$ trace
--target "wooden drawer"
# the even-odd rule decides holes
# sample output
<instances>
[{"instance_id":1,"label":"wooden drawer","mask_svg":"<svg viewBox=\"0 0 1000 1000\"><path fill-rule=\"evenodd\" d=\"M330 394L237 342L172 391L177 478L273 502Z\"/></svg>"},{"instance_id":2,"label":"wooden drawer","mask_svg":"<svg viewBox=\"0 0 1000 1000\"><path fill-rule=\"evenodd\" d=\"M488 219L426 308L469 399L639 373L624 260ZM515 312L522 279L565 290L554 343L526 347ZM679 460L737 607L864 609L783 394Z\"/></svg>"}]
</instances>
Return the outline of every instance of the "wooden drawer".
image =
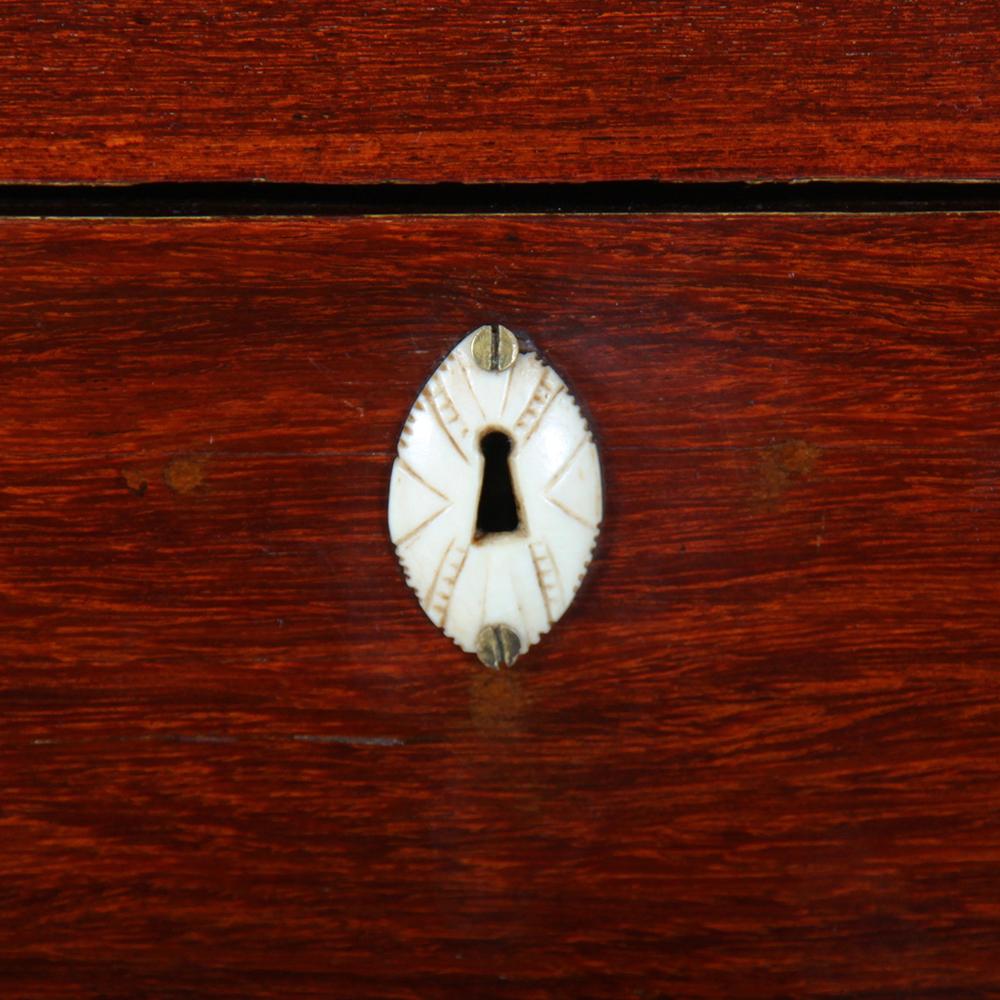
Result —
<instances>
[{"instance_id":1,"label":"wooden drawer","mask_svg":"<svg viewBox=\"0 0 1000 1000\"><path fill-rule=\"evenodd\" d=\"M0 996L15 998L625 998L637 1000L984 998L1000 995L1000 693L1000 458L1000 21L995 0L725 1L470 0L453 4L236 0L92 3L11 0L0 14L0 878ZM430 625L402 578L386 529L387 490L398 433L420 386L464 332L497 321L538 344L588 409L606 472L605 522L590 574L565 618L510 671L488 672Z\"/></svg>"},{"instance_id":2,"label":"wooden drawer","mask_svg":"<svg viewBox=\"0 0 1000 1000\"><path fill-rule=\"evenodd\" d=\"M998 439L1000 224L995 214L390 217L284 220L5 220L0 284L0 522L3 886L0 987L6 996L986 997L996 988L1000 850L995 791L1000 776ZM569 614L511 673L486 672L429 625L403 581L385 531L385 500L396 437L416 390L463 331L493 320L534 338L588 405L605 464L607 517L593 569Z\"/></svg>"},{"instance_id":3,"label":"wooden drawer","mask_svg":"<svg viewBox=\"0 0 1000 1000\"><path fill-rule=\"evenodd\" d=\"M282 181L342 183L693 180L841 179L996 180L1000 175L1000 13L994 0L783 0L767 4L742 0L544 0L468 0L453 4L257 0L118 0L114 3L71 3L64 0L10 0L4 5L5 51L0 67L0 180L21 182Z\"/></svg>"}]
</instances>

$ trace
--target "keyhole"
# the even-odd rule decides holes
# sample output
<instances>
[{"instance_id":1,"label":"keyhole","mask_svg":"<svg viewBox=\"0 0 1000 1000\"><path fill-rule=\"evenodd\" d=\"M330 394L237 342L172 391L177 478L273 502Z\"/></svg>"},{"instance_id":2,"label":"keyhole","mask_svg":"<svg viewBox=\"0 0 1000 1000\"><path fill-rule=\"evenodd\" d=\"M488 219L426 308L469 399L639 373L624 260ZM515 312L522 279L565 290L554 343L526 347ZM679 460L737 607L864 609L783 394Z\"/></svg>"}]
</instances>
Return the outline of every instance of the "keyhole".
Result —
<instances>
[{"instance_id":1,"label":"keyhole","mask_svg":"<svg viewBox=\"0 0 1000 1000\"><path fill-rule=\"evenodd\" d=\"M480 540L490 535L516 531L520 525L520 517L508 460L511 449L511 441L508 435L502 431L493 431L481 437L480 446L484 459L483 475L477 514L475 540Z\"/></svg>"}]
</instances>

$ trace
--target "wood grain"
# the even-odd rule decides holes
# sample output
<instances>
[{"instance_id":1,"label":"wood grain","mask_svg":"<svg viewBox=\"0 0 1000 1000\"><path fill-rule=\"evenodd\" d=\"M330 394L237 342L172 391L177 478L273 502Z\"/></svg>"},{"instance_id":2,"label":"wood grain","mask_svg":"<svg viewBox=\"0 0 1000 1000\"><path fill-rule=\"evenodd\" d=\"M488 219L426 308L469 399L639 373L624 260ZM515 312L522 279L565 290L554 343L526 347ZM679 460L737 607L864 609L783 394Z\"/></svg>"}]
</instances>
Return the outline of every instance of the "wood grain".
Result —
<instances>
[{"instance_id":1,"label":"wood grain","mask_svg":"<svg viewBox=\"0 0 1000 1000\"><path fill-rule=\"evenodd\" d=\"M0 681L0 989L6 997L42 997L990 997L1000 990L1000 686L1000 421L1000 219L996 216L376 218L332 221L6 221L0 227ZM384 507L395 438L419 385L466 329L494 320L533 337L590 408L607 475L607 521L593 571L567 617L509 674L491 675L437 634L403 583L385 532Z\"/></svg>"},{"instance_id":2,"label":"wood grain","mask_svg":"<svg viewBox=\"0 0 1000 1000\"><path fill-rule=\"evenodd\" d=\"M161 180L248 180L342 182L421 181L739 180L823 178L1000 179L1000 12L994 0L872 0L756 3L749 0L617 0L554 0L533 4L504 0L429 5L421 0L275 3L270 0L120 0L116 3L12 0L4 5L0 57L0 181L110 183Z\"/></svg>"}]
</instances>

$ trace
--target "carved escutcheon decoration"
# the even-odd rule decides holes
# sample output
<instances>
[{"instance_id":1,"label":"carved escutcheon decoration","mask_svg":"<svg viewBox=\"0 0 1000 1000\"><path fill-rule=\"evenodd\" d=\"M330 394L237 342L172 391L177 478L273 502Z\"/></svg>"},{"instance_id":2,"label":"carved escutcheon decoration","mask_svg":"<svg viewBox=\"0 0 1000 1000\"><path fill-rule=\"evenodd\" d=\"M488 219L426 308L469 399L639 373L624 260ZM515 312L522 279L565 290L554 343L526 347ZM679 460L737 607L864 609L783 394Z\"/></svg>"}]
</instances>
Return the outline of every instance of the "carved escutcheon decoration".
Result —
<instances>
[{"instance_id":1,"label":"carved escutcheon decoration","mask_svg":"<svg viewBox=\"0 0 1000 1000\"><path fill-rule=\"evenodd\" d=\"M439 366L414 403L401 434L391 477L388 512L389 532L407 580L430 620L465 650L493 668L509 664L547 632L568 608L588 567L602 517L603 503L600 462L590 429L560 376L533 353L522 353L514 335L502 326L484 326L466 336Z\"/></svg>"}]
</instances>

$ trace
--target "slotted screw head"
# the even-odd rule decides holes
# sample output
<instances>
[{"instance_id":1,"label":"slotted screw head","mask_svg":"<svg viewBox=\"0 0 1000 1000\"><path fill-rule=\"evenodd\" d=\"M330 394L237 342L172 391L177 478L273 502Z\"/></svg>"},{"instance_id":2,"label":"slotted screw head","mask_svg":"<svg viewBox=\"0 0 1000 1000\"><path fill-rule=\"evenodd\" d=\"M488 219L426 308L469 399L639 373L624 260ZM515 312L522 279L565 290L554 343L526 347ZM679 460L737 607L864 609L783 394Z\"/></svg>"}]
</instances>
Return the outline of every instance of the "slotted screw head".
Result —
<instances>
[{"instance_id":1,"label":"slotted screw head","mask_svg":"<svg viewBox=\"0 0 1000 1000\"><path fill-rule=\"evenodd\" d=\"M502 325L482 326L473 337L472 352L477 365L485 371L503 372L512 366L517 359L519 351L517 339L511 331Z\"/></svg>"},{"instance_id":2,"label":"slotted screw head","mask_svg":"<svg viewBox=\"0 0 1000 1000\"><path fill-rule=\"evenodd\" d=\"M478 635L477 646L477 656L483 664L493 669L497 669L504 664L508 666L513 664L520 652L521 644L517 633L505 624L484 626Z\"/></svg>"}]
</instances>

